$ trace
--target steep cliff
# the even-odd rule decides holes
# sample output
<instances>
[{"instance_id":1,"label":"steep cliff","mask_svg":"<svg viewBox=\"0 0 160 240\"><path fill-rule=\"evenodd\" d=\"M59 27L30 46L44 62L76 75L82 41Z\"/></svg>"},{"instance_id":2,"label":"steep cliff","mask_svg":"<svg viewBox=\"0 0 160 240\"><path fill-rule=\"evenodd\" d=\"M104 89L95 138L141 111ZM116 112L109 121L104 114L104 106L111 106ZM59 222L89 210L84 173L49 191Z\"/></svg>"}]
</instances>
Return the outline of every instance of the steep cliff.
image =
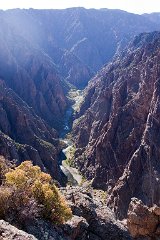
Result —
<instances>
[{"instance_id":1,"label":"steep cliff","mask_svg":"<svg viewBox=\"0 0 160 240\"><path fill-rule=\"evenodd\" d=\"M68 81L78 87L84 87L93 75L107 62L111 60L114 55L128 43L132 37L142 32L148 32L160 29L160 23L153 21L148 17L129 13L119 10L99 9L101 10L78 8L69 8L71 9L57 10L36 10L32 9L26 10L22 10L18 9L1 12L1 16L13 29L16 32L22 37L45 52L56 63L61 75Z\"/></svg>"},{"instance_id":2,"label":"steep cliff","mask_svg":"<svg viewBox=\"0 0 160 240\"><path fill-rule=\"evenodd\" d=\"M0 41L0 126L0 153L9 159L14 160L17 164L25 160L30 159L44 170L49 172L53 177L62 182L60 170L58 163L58 157L61 150L61 145L58 139L58 134L55 129L59 130L62 126L63 122L63 117L67 104L67 100L64 91L64 85L54 63L48 55L24 38L7 23L1 16Z\"/></svg>"},{"instance_id":3,"label":"steep cliff","mask_svg":"<svg viewBox=\"0 0 160 240\"><path fill-rule=\"evenodd\" d=\"M137 36L127 49L114 61L103 68L97 76L91 80L87 88L85 98L80 110L80 118L76 120L73 132L77 148L79 148L76 153L76 164L80 170L87 178L92 180L92 185L96 187L108 190L110 196L108 203L114 210L119 218L126 216L127 210L131 197L135 196L142 200L146 204L151 206L154 202L158 204L160 200L159 196L160 192L159 183L160 179L159 156L160 152L159 143L159 135L160 119L159 115L160 75L160 32L154 32L149 34L145 33Z\"/></svg>"},{"instance_id":4,"label":"steep cliff","mask_svg":"<svg viewBox=\"0 0 160 240\"><path fill-rule=\"evenodd\" d=\"M63 86L61 78L58 74L54 63L42 50L37 48L34 44L25 39L16 31L11 26L1 19L0 38L0 78L3 79L8 87L15 91L15 93L21 97L28 105L34 109L37 114L45 120L53 127L58 129L62 122L62 117L67 104L66 98L64 94Z\"/></svg>"},{"instance_id":5,"label":"steep cliff","mask_svg":"<svg viewBox=\"0 0 160 240\"><path fill-rule=\"evenodd\" d=\"M2 80L0 82L0 151L1 155L5 156L10 160L14 160L18 164L25 160L29 159L33 161L33 163L40 166L42 170L47 171L55 178L61 182L61 178L60 169L58 165L58 156L61 150L61 146L59 142L57 132L53 129L48 126L42 119L35 114L34 110L27 105L24 101L13 92L13 90L7 88Z\"/></svg>"},{"instance_id":6,"label":"steep cliff","mask_svg":"<svg viewBox=\"0 0 160 240\"><path fill-rule=\"evenodd\" d=\"M16 10L0 11L1 26L0 31L0 70L1 102L0 129L1 153L11 159L15 159L18 163L28 158L37 163L43 168L50 172L53 177L60 180L60 170L58 166L58 156L61 148L56 130L61 131L63 123L63 119L68 102L66 96L66 81L82 88L86 85L91 76L105 63L118 54L119 50L125 46L132 36L140 32L158 29L159 25L145 16L136 15L117 10L111 10L103 9L99 10L78 8L63 10ZM158 158L158 121L159 67L158 59L159 33L149 34L145 33L136 38L128 50L126 50L112 63L108 65L92 80L87 88L84 102L80 110L80 117L75 125L74 132L77 147L76 158L77 166L88 179L93 179L93 186L110 190L112 207L117 207L117 215L123 217L126 213L126 207L129 202L131 197L136 195L150 205L158 200L159 188L155 182L159 181ZM125 200L126 206L121 206ZM147 189L153 184L154 188ZM137 184L141 187L136 188Z\"/></svg>"}]
</instances>

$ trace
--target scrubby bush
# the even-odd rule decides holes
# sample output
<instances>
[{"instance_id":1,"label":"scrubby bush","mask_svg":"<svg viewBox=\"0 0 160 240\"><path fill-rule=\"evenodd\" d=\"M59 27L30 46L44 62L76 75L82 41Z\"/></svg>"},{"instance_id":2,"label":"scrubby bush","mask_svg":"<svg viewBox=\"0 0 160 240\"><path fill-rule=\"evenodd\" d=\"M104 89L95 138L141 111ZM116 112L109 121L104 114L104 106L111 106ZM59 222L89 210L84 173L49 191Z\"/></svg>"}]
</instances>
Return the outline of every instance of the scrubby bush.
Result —
<instances>
[{"instance_id":1,"label":"scrubby bush","mask_svg":"<svg viewBox=\"0 0 160 240\"><path fill-rule=\"evenodd\" d=\"M8 161L2 156L0 156L0 185L1 185L5 177L5 172L6 174L9 170L9 168L11 168L13 166L12 163L11 163Z\"/></svg>"},{"instance_id":2,"label":"scrubby bush","mask_svg":"<svg viewBox=\"0 0 160 240\"><path fill-rule=\"evenodd\" d=\"M5 218L6 215L9 209L9 200L11 196L11 192L9 188L4 187L0 187L0 219Z\"/></svg>"},{"instance_id":3,"label":"scrubby bush","mask_svg":"<svg viewBox=\"0 0 160 240\"><path fill-rule=\"evenodd\" d=\"M18 217L21 218L29 217L29 215L32 217L43 217L51 221L56 224L61 224L70 219L72 215L71 210L67 205L66 201L62 196L59 191L54 184L52 179L50 175L43 172L41 170L38 166L33 166L30 161L25 161L19 166L5 174L5 180L3 186L0 190L0 195L3 194L3 201L0 201L0 209L4 201L6 204L4 212L0 215L5 215L7 211L14 211L14 214L18 214Z\"/></svg>"}]
</instances>

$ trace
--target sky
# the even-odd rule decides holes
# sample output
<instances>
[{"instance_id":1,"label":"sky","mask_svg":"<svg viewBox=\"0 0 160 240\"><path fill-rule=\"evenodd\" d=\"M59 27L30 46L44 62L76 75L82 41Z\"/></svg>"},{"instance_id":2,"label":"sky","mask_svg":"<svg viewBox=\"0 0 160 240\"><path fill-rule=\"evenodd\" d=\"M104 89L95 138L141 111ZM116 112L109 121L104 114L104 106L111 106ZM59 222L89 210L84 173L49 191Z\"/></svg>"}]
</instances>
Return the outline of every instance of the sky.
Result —
<instances>
[{"instance_id":1,"label":"sky","mask_svg":"<svg viewBox=\"0 0 160 240\"><path fill-rule=\"evenodd\" d=\"M72 7L79 7L79 6L87 8L95 8L97 9L102 8L117 9L121 9L126 11L140 14L143 13L160 12L160 0L0 0L0 9L24 8L48 9L62 9Z\"/></svg>"}]
</instances>

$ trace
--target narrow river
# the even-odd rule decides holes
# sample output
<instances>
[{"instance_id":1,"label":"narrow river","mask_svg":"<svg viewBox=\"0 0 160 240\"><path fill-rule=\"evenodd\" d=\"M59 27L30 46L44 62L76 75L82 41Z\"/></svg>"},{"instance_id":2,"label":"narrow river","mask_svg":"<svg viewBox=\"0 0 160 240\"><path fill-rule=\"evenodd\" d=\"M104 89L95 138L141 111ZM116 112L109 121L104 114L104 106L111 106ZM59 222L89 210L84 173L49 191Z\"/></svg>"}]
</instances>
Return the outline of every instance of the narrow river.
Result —
<instances>
[{"instance_id":1,"label":"narrow river","mask_svg":"<svg viewBox=\"0 0 160 240\"><path fill-rule=\"evenodd\" d=\"M76 168L69 166L69 161L67 160L71 158L71 152L73 151L74 147L74 145L72 141L67 135L68 134L71 132L72 128L72 118L73 114L77 111L81 102L83 98L82 95L82 91L73 89L69 93L69 98L73 101L73 105L72 105L68 108L64 117L64 125L63 130L61 134L61 140L65 143L66 147L62 150L64 157L60 166L60 167L62 171L65 175L67 177L68 183L69 184L73 186L76 186L81 184L82 180L82 176L81 176Z\"/></svg>"}]
</instances>

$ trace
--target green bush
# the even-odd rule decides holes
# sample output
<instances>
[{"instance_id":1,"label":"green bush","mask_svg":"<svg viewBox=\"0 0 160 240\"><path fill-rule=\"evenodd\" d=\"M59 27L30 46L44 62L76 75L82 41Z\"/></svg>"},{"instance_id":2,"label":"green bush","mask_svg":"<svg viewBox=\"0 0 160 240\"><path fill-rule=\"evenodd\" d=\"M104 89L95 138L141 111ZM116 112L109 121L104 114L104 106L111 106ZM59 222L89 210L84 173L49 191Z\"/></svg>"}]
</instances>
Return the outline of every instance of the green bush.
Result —
<instances>
[{"instance_id":1,"label":"green bush","mask_svg":"<svg viewBox=\"0 0 160 240\"><path fill-rule=\"evenodd\" d=\"M41 170L38 166L33 166L30 161L25 161L19 166L14 169L8 171L5 175L5 180L3 186L0 190L0 197L3 196L3 200L0 201L0 209L2 208L4 201L6 206L2 214L0 215L4 215L11 211L15 213L20 217L24 218L26 213L26 209L32 209L29 215L36 217L37 214L51 221L56 224L61 224L70 219L72 215L71 210L67 205L65 200L57 188L53 183L53 181L50 175L43 172Z\"/></svg>"}]
</instances>

